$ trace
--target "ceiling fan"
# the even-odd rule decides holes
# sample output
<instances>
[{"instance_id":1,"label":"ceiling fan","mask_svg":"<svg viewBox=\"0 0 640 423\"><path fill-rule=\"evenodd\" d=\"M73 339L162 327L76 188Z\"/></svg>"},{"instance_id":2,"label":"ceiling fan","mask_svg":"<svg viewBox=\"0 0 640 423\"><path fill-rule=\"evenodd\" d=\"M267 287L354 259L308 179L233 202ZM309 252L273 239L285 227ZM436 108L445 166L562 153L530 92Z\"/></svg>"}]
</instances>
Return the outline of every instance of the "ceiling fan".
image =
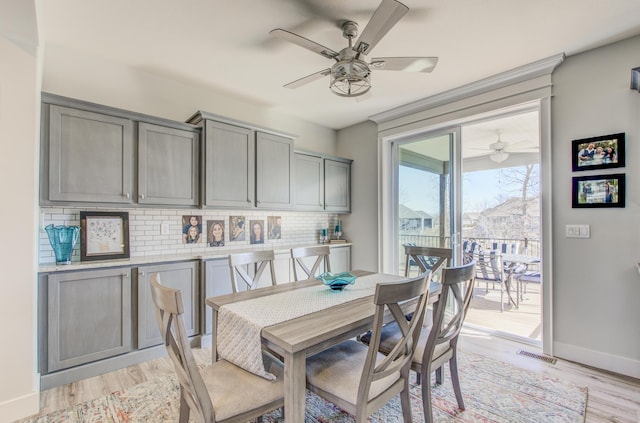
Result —
<instances>
[{"instance_id":1,"label":"ceiling fan","mask_svg":"<svg viewBox=\"0 0 640 423\"><path fill-rule=\"evenodd\" d=\"M501 163L508 159L511 153L525 153L530 150L531 152L538 151L538 147L533 145L529 141L525 140L511 142L503 141L501 138L501 131L497 131L497 140L489 145L488 148L472 148L475 150L489 151L489 153L485 154L489 159L497 163Z\"/></svg>"},{"instance_id":2,"label":"ceiling fan","mask_svg":"<svg viewBox=\"0 0 640 423\"><path fill-rule=\"evenodd\" d=\"M330 88L336 95L344 97L357 97L367 93L371 88L371 70L389 70L396 71L431 72L437 64L438 57L384 57L372 58L368 63L364 59L393 26L408 12L409 8L405 5L395 0L383 0L378 7L357 40L354 46L354 40L358 34L358 24L350 20L343 21L340 25L344 37L348 39L348 46L338 52L299 35L280 28L272 30L270 34L303 47L336 62L331 67L314 73L284 85L287 88L296 88L326 76L330 76Z\"/></svg>"},{"instance_id":3,"label":"ceiling fan","mask_svg":"<svg viewBox=\"0 0 640 423\"><path fill-rule=\"evenodd\" d=\"M504 161L509 157L509 153L506 150L508 143L502 141L499 134L498 136L498 140L495 142L489 145L489 149L494 150L489 154L489 158L496 163L500 163Z\"/></svg>"}]
</instances>

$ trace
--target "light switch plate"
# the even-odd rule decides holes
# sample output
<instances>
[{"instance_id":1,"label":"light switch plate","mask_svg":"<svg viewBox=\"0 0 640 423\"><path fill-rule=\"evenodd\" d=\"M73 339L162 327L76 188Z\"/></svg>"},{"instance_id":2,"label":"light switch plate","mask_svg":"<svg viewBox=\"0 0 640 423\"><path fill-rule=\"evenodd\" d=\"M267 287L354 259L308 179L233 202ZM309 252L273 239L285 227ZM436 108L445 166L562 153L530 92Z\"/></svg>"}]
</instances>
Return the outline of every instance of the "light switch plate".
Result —
<instances>
[{"instance_id":1,"label":"light switch plate","mask_svg":"<svg viewBox=\"0 0 640 423\"><path fill-rule=\"evenodd\" d=\"M566 225L566 238L590 238L590 225Z\"/></svg>"}]
</instances>

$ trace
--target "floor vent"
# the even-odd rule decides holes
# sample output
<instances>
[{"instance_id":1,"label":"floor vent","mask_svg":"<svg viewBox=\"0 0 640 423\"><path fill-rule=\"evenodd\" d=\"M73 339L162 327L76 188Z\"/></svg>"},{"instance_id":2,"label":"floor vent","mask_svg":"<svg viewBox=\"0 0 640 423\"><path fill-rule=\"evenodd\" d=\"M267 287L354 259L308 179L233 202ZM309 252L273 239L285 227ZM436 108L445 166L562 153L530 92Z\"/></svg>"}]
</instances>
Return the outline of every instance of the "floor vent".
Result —
<instances>
[{"instance_id":1,"label":"floor vent","mask_svg":"<svg viewBox=\"0 0 640 423\"><path fill-rule=\"evenodd\" d=\"M523 350L518 350L517 354L544 361L551 364L555 364L557 361L557 359L550 356L549 356L538 354Z\"/></svg>"}]
</instances>

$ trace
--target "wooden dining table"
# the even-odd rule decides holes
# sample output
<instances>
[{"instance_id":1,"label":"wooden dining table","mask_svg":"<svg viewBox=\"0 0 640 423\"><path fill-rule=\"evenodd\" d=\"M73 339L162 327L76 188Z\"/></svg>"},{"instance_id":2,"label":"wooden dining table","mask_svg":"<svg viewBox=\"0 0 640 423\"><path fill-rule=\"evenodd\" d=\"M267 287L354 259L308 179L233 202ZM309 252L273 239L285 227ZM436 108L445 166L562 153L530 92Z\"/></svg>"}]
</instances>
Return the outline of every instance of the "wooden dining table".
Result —
<instances>
[{"instance_id":1,"label":"wooden dining table","mask_svg":"<svg viewBox=\"0 0 640 423\"><path fill-rule=\"evenodd\" d=\"M358 299L319 310L305 315L262 328L261 333L262 345L284 358L284 404L285 422L303 422L305 413L306 377L306 357L315 354L341 342L354 337L372 328L375 311L372 294ZM318 285L323 283L315 279L282 284L254 290L207 298L205 303L212 308L212 361L218 360L218 345L217 341L218 313L223 306ZM431 281L429 293L429 303L435 303L441 291L441 284ZM373 272L352 271L358 276L377 275ZM399 281L403 277L395 276Z\"/></svg>"}]
</instances>

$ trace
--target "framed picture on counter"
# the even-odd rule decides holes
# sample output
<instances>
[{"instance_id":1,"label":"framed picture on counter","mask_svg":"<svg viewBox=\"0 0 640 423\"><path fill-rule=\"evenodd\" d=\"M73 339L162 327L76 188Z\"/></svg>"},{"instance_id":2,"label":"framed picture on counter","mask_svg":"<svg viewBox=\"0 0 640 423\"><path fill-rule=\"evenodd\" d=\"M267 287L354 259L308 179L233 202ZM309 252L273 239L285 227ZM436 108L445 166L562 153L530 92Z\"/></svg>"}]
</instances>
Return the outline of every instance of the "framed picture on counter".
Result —
<instances>
[{"instance_id":1,"label":"framed picture on counter","mask_svg":"<svg viewBox=\"0 0 640 423\"><path fill-rule=\"evenodd\" d=\"M80 211L81 241L81 261L120 259L130 257L129 236L129 225L128 212L110 212L88 211Z\"/></svg>"}]
</instances>

